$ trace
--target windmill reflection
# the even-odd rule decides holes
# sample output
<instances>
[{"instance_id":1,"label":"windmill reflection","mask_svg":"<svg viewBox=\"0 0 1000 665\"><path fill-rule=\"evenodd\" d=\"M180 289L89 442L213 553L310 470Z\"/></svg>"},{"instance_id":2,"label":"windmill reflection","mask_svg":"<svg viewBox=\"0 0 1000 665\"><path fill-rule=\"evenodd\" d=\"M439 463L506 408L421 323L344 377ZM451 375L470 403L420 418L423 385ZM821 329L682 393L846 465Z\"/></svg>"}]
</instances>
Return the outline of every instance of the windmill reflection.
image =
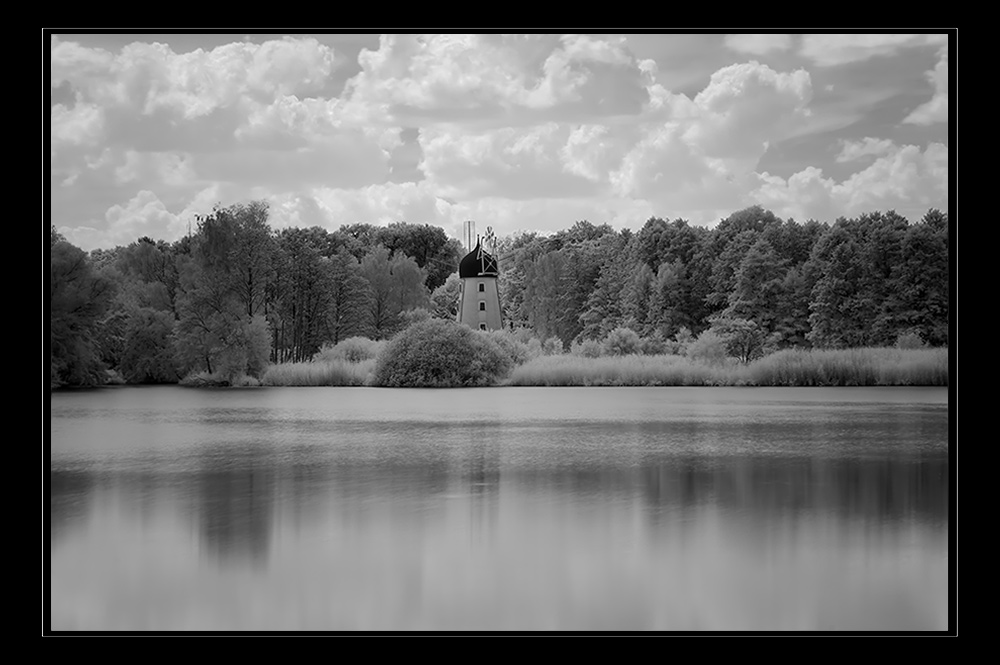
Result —
<instances>
[{"instance_id":1,"label":"windmill reflection","mask_svg":"<svg viewBox=\"0 0 1000 665\"><path fill-rule=\"evenodd\" d=\"M466 463L467 470L466 474L470 499L470 536L474 544L489 543L496 529L499 506L500 467L499 442L493 428L486 427L486 432L482 433L471 451Z\"/></svg>"}]
</instances>

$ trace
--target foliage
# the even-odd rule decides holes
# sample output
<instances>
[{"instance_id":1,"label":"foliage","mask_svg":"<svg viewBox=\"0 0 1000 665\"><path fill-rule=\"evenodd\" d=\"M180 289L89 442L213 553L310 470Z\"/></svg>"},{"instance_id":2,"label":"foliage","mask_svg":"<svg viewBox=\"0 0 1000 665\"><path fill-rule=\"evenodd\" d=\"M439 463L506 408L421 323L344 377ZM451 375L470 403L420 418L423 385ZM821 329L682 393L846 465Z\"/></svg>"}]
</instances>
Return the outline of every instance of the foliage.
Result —
<instances>
[{"instance_id":1,"label":"foliage","mask_svg":"<svg viewBox=\"0 0 1000 665\"><path fill-rule=\"evenodd\" d=\"M496 335L493 340L515 364L567 349L576 357L637 352L651 356L674 352L719 365L728 355L751 367L759 356L783 350L949 345L950 279L948 214L934 209L912 223L892 211L872 212L832 222L782 220L756 205L733 213L711 229L689 225L684 219L651 218L636 232L581 221L555 234L519 233L498 240L500 307L514 344ZM199 221L194 232L173 243L142 237L127 245L83 253L50 227L50 385L99 385L114 376L130 381L170 381L171 371L250 383L265 371L258 344L270 335L269 362L286 364L318 357L347 339L362 336L385 340L426 317L455 321L461 284L456 271L462 248L439 227L401 222L384 226L351 223L331 232L319 227L271 230L266 202L251 202L216 208ZM723 339L726 353L718 355L718 337ZM610 337L615 343L606 351L600 345ZM627 327L639 339L618 331ZM163 335L172 316L173 331Z\"/></svg>"},{"instance_id":2,"label":"foliage","mask_svg":"<svg viewBox=\"0 0 1000 665\"><path fill-rule=\"evenodd\" d=\"M726 342L726 350L728 355L746 363L762 355L765 340L763 328L754 321L741 318L728 318L721 316L713 319L711 330L719 335Z\"/></svg>"},{"instance_id":3,"label":"foliage","mask_svg":"<svg viewBox=\"0 0 1000 665\"><path fill-rule=\"evenodd\" d=\"M602 357L604 350L602 343L596 340L590 339L583 339L585 340L574 341L571 347L570 354L577 356L591 358Z\"/></svg>"},{"instance_id":4,"label":"foliage","mask_svg":"<svg viewBox=\"0 0 1000 665\"><path fill-rule=\"evenodd\" d=\"M901 332L898 336L895 344L896 348L903 349L914 349L925 348L926 345L921 337L919 330L913 329L912 329Z\"/></svg>"},{"instance_id":5,"label":"foliage","mask_svg":"<svg viewBox=\"0 0 1000 665\"><path fill-rule=\"evenodd\" d=\"M395 336L379 354L372 379L373 385L397 387L450 387L495 385L506 375L511 366L510 357L487 335L455 322L433 319L410 326Z\"/></svg>"},{"instance_id":6,"label":"foliage","mask_svg":"<svg viewBox=\"0 0 1000 665\"><path fill-rule=\"evenodd\" d=\"M375 363L375 359L368 359L358 362L350 362L343 360L337 360L291 363L283 363L269 366L261 379L261 383L266 386L361 386L367 384Z\"/></svg>"},{"instance_id":7,"label":"foliage","mask_svg":"<svg viewBox=\"0 0 1000 665\"><path fill-rule=\"evenodd\" d=\"M641 348L641 341L639 335L631 329L623 327L619 327L611 331L603 341L602 345L606 355L627 355L639 353Z\"/></svg>"},{"instance_id":8,"label":"foliage","mask_svg":"<svg viewBox=\"0 0 1000 665\"><path fill-rule=\"evenodd\" d=\"M901 385L924 386L947 386L949 377L947 349L902 350L882 348L845 350L816 350L788 349L756 360L748 364L708 364L676 355L628 356L589 358L576 355L538 357L514 369L505 385L522 386L884 386Z\"/></svg>"},{"instance_id":9,"label":"foliage","mask_svg":"<svg viewBox=\"0 0 1000 665\"><path fill-rule=\"evenodd\" d=\"M108 309L114 294L113 282L92 269L87 256L82 250L63 240L53 229L50 251L50 291L48 301L50 320L50 386L75 386L100 385L105 380L104 365L101 360L98 341L99 325Z\"/></svg>"},{"instance_id":10,"label":"foliage","mask_svg":"<svg viewBox=\"0 0 1000 665\"><path fill-rule=\"evenodd\" d=\"M359 336L355 336L341 341L335 345L327 345L313 358L313 362L339 362L358 363L368 360L375 359L386 343L385 341L377 341Z\"/></svg>"},{"instance_id":11,"label":"foliage","mask_svg":"<svg viewBox=\"0 0 1000 665\"><path fill-rule=\"evenodd\" d=\"M700 362L712 365L720 365L724 363L727 356L727 340L712 329L702 332L696 339L688 344L686 352L688 358Z\"/></svg>"},{"instance_id":12,"label":"foliage","mask_svg":"<svg viewBox=\"0 0 1000 665\"><path fill-rule=\"evenodd\" d=\"M144 308L137 309L130 318L124 337L125 342L119 369L127 383L175 383L178 379L171 340L174 323L173 312Z\"/></svg>"}]
</instances>

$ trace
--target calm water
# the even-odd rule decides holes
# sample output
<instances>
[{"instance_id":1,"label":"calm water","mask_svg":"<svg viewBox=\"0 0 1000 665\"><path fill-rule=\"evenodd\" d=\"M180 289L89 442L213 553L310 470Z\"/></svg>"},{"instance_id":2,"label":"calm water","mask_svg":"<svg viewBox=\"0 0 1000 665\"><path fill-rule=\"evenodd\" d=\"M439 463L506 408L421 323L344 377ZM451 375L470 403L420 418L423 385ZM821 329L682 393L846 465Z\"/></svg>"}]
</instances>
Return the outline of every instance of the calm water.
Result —
<instances>
[{"instance_id":1,"label":"calm water","mask_svg":"<svg viewBox=\"0 0 1000 665\"><path fill-rule=\"evenodd\" d=\"M201 390L172 387L129 387L51 395L51 613L53 630L944 630L948 628L948 390L896 388L516 388L449 390L302 388Z\"/></svg>"}]
</instances>

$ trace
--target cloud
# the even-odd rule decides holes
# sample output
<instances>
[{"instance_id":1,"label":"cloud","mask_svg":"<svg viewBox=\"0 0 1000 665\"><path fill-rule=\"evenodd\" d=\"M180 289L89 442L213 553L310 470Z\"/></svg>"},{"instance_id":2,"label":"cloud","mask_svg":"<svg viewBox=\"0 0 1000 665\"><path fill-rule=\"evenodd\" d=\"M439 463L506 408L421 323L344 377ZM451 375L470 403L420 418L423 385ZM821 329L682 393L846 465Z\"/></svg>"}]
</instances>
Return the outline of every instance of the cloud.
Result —
<instances>
[{"instance_id":1,"label":"cloud","mask_svg":"<svg viewBox=\"0 0 1000 665\"><path fill-rule=\"evenodd\" d=\"M811 96L811 83L807 71L779 73L754 61L720 69L686 109L684 119L652 126L625 156L619 167L609 175L617 195L649 200L662 210L681 214L696 222L708 222L718 218L716 213L746 204L747 191L756 183L754 174L757 164L771 143L786 137L808 118L807 106Z\"/></svg>"},{"instance_id":2,"label":"cloud","mask_svg":"<svg viewBox=\"0 0 1000 665\"><path fill-rule=\"evenodd\" d=\"M190 155L182 152L139 152L132 150L126 150L124 162L115 169L115 180L117 184L124 184L132 182L154 182L173 187L189 185L196 181L197 177L192 166L192 159Z\"/></svg>"},{"instance_id":3,"label":"cloud","mask_svg":"<svg viewBox=\"0 0 1000 665\"><path fill-rule=\"evenodd\" d=\"M792 36L788 34L726 34L724 41L726 46L735 51L759 56L774 51L786 51L792 47Z\"/></svg>"},{"instance_id":4,"label":"cloud","mask_svg":"<svg viewBox=\"0 0 1000 665\"><path fill-rule=\"evenodd\" d=\"M905 48L946 44L948 37L944 34L810 34L802 36L800 54L820 66L833 66L866 60L873 57L893 55Z\"/></svg>"},{"instance_id":5,"label":"cloud","mask_svg":"<svg viewBox=\"0 0 1000 665\"><path fill-rule=\"evenodd\" d=\"M146 190L137 193L125 206L115 205L108 209L105 215L107 225L106 236L116 244L127 244L142 236L148 236L154 238L175 239L180 237L186 229L186 223L181 221L179 217L169 212L164 205L154 193Z\"/></svg>"},{"instance_id":6,"label":"cloud","mask_svg":"<svg viewBox=\"0 0 1000 665\"><path fill-rule=\"evenodd\" d=\"M427 180L445 196L456 199L468 199L487 196L499 196L516 199L544 197L588 196L600 191L601 180L606 183L607 168L616 161L609 154L618 150L620 158L628 147L614 145L615 138L607 127L583 126L573 127L567 124L547 123L529 128L508 127L475 133L443 129L426 129L421 131L419 141L424 157L420 166ZM599 162L603 170L595 170Z\"/></svg>"},{"instance_id":7,"label":"cloud","mask_svg":"<svg viewBox=\"0 0 1000 665\"><path fill-rule=\"evenodd\" d=\"M839 183L823 176L821 168L809 167L785 179L765 173L758 176L761 185L751 194L755 200L782 216L790 216L800 219L812 218L829 221L841 216L855 216L869 211L894 209L905 215L918 215L931 206L947 210L948 192L948 148L941 143L932 143L922 151L915 145L885 147L880 141L878 147L881 154L872 164Z\"/></svg>"},{"instance_id":8,"label":"cloud","mask_svg":"<svg viewBox=\"0 0 1000 665\"><path fill-rule=\"evenodd\" d=\"M70 108L62 104L53 105L51 109L51 137L54 149L64 145L96 145L104 134L105 126L104 116L100 108L92 104L79 103Z\"/></svg>"},{"instance_id":9,"label":"cloud","mask_svg":"<svg viewBox=\"0 0 1000 665\"><path fill-rule=\"evenodd\" d=\"M921 125L927 125L937 122L947 122L949 118L949 98L948 85L949 81L948 68L948 50L945 48L940 51L940 58L934 69L927 72L927 78L933 84L935 92L931 100L921 105L904 119L904 123L909 123Z\"/></svg>"},{"instance_id":10,"label":"cloud","mask_svg":"<svg viewBox=\"0 0 1000 665\"><path fill-rule=\"evenodd\" d=\"M838 163L842 163L856 160L866 156L872 155L877 156L884 155L893 151L896 148L892 141L885 139L875 139L870 137L866 137L860 141L841 141L842 149L835 159Z\"/></svg>"},{"instance_id":11,"label":"cloud","mask_svg":"<svg viewBox=\"0 0 1000 665\"><path fill-rule=\"evenodd\" d=\"M779 73L767 66L754 62L724 67L712 75L709 85L695 97L694 102L700 112L698 119L686 130L686 137L707 156L744 160L751 169L763 154L768 143L783 139L809 118L808 104L812 96L810 73L801 69L788 73Z\"/></svg>"},{"instance_id":12,"label":"cloud","mask_svg":"<svg viewBox=\"0 0 1000 665\"><path fill-rule=\"evenodd\" d=\"M166 44L137 42L127 45L114 55L102 49L85 48L76 43L54 40L52 51L53 67L53 86L67 81L88 100L103 106L122 106L148 114L162 108L174 109L187 119L205 116L218 108L240 104L245 97L271 99L278 95L323 92L330 74L341 64L333 49L311 38L287 38L261 43L235 42L207 51L200 49L178 55Z\"/></svg>"},{"instance_id":13,"label":"cloud","mask_svg":"<svg viewBox=\"0 0 1000 665\"><path fill-rule=\"evenodd\" d=\"M579 35L382 35L378 50L362 50L358 59L363 71L347 83L345 98L368 109L383 109L394 122L413 125L429 122L502 122L548 121L559 117L579 120L621 114L639 113L648 99L645 75L621 38L606 39Z\"/></svg>"},{"instance_id":14,"label":"cloud","mask_svg":"<svg viewBox=\"0 0 1000 665\"><path fill-rule=\"evenodd\" d=\"M430 183L423 181L419 183L389 183L351 190L325 189L313 191L313 196L329 221L329 229L356 222L384 225L398 221L434 224L443 227L452 237L461 238L463 220L473 219L483 226L491 225L500 237L517 231L535 231L547 234L566 228L577 220L587 219L595 223L608 223L617 228L636 225L654 213L648 202L625 198L611 197L594 200L571 198L510 199L503 197L483 197L465 201L453 201L439 194Z\"/></svg>"}]
</instances>

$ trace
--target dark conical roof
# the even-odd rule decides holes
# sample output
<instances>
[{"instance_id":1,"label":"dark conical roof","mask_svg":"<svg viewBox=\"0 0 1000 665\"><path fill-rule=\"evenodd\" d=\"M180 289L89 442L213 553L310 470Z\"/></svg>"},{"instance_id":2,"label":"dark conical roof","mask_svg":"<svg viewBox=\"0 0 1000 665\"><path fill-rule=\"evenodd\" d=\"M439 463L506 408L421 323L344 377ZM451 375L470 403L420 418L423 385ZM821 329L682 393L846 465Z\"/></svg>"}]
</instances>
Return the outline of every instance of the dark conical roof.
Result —
<instances>
[{"instance_id":1,"label":"dark conical roof","mask_svg":"<svg viewBox=\"0 0 1000 665\"><path fill-rule=\"evenodd\" d=\"M491 276L496 277L498 274L498 265L496 259L482 248L481 243L477 243L476 247L461 260L459 270L460 278L483 276Z\"/></svg>"}]
</instances>

